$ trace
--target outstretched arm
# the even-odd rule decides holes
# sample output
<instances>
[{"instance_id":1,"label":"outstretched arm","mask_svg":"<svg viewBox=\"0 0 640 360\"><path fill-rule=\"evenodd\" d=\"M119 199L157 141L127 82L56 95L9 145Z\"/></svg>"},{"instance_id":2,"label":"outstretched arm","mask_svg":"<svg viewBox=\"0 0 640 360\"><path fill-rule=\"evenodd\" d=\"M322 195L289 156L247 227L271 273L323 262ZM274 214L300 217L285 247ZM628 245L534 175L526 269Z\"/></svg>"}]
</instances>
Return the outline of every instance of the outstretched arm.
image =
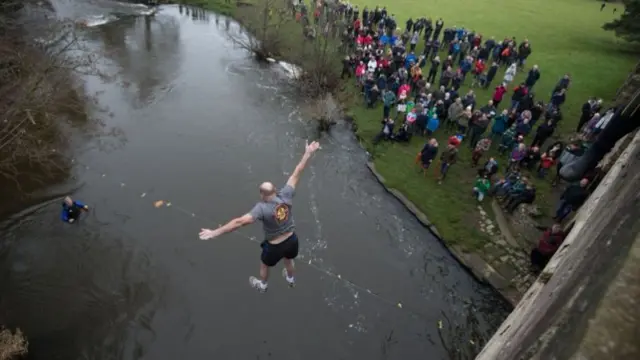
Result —
<instances>
[{"instance_id":1,"label":"outstretched arm","mask_svg":"<svg viewBox=\"0 0 640 360\"><path fill-rule=\"evenodd\" d=\"M214 230L208 229L201 229L199 236L201 240L207 240L212 239L224 234L235 231L239 228L253 223L256 219L249 213L239 217L235 218L230 221L226 224Z\"/></svg>"},{"instance_id":2,"label":"outstretched arm","mask_svg":"<svg viewBox=\"0 0 640 360\"><path fill-rule=\"evenodd\" d=\"M79 201L74 201L74 204L79 207L83 210L88 210L89 208L88 206L84 204Z\"/></svg>"},{"instance_id":3,"label":"outstretched arm","mask_svg":"<svg viewBox=\"0 0 640 360\"><path fill-rule=\"evenodd\" d=\"M310 144L306 144L305 152L302 158L298 164L289 178L286 184L291 187L295 189L301 175L303 171L306 166L308 161L316 150L320 148L319 142L315 141Z\"/></svg>"}]
</instances>

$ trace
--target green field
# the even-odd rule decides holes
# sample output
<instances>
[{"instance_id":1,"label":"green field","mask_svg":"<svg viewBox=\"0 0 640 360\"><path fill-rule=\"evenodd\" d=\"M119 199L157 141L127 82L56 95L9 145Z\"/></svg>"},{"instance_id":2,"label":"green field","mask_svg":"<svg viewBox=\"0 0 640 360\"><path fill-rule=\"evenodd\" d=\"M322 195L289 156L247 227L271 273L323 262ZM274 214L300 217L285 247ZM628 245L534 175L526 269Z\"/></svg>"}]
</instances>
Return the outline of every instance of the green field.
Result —
<instances>
[{"instance_id":1,"label":"green field","mask_svg":"<svg viewBox=\"0 0 640 360\"><path fill-rule=\"evenodd\" d=\"M456 1L430 0L416 1L398 0L389 4L388 11L394 13L399 27L404 28L408 16L419 17L443 18L446 26L463 26L481 33L485 39L494 35L497 39L515 36L517 40L529 39L533 52L528 61L527 67L538 63L542 76L534 88L538 98L546 103L554 86L562 75L570 73L573 80L562 110L564 117L555 135L565 137L575 128L580 114L580 108L589 96L596 96L610 102L638 59L637 49L600 28L602 24L614 18L612 10L615 5L608 4L605 11L600 12L600 2L589 0L460 0ZM461 146L461 161L453 167L442 185L437 184L431 171L427 178L418 173L413 160L424 143L415 137L410 145L382 143L374 148L369 142L380 129L381 107L367 111L358 98L351 111L357 122L359 135L375 159L376 168L385 178L389 186L398 189L417 205L435 225L447 243L454 243L470 250L484 244L484 235L477 230L478 205L470 194L476 172L470 166L470 152L465 145ZM538 181L536 203L546 212L555 201L548 176L547 181ZM488 101L492 90L475 90L480 106ZM361 9L367 4L372 10L379 2L367 0L354 0ZM450 134L441 129L435 134L442 145ZM502 79L502 72L498 73L494 84ZM524 79L525 74L521 73L514 83ZM507 159L498 160L503 168ZM487 201L483 206L490 213ZM624 10L619 4L618 15ZM510 98L505 97L504 103L509 103ZM464 86L460 93L467 92Z\"/></svg>"}]
</instances>

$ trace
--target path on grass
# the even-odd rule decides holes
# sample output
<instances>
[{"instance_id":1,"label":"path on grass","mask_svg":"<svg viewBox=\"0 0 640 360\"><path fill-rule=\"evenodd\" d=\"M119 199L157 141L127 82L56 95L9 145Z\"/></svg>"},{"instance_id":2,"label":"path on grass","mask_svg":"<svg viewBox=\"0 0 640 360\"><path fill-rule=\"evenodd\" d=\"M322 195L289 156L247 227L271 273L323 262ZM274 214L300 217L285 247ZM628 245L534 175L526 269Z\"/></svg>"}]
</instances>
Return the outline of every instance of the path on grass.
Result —
<instances>
[{"instance_id":1,"label":"path on grass","mask_svg":"<svg viewBox=\"0 0 640 360\"><path fill-rule=\"evenodd\" d=\"M16 217L1 229L0 323L21 328L29 336L32 359L118 358L123 359L386 359L447 358L447 348L473 355L506 315L503 301L490 289L476 281L452 259L444 247L374 180L365 166L366 156L344 124L322 139L323 148L310 165L300 185L294 208L302 248L297 288L290 291L276 273L267 294L260 295L248 287L247 278L257 271L259 251L260 226L254 226L212 242L197 241L198 230L247 212L258 198L257 185L262 181L284 182L301 154L305 138L313 137L314 131L300 116L296 101L282 87L285 77L279 66L259 67L228 43L223 28L238 28L234 23L217 16L181 12L178 7L164 7L154 18L130 17L86 30L92 48L107 52L104 69L116 75L116 81L105 85L94 79L87 85L109 112L108 125L122 127L128 143L112 151L87 150L76 158L77 198L93 206L92 212L75 227L60 223L58 200ZM56 2L59 12L71 8L80 13L77 2Z\"/></svg>"}]
</instances>

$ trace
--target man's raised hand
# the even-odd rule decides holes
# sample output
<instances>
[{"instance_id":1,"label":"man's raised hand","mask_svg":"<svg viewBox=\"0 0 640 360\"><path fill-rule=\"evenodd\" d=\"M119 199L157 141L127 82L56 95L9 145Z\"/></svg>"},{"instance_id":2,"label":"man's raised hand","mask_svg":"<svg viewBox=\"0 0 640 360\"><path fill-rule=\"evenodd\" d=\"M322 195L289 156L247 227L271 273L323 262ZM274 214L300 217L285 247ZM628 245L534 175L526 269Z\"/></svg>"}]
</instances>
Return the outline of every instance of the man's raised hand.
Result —
<instances>
[{"instance_id":1,"label":"man's raised hand","mask_svg":"<svg viewBox=\"0 0 640 360\"><path fill-rule=\"evenodd\" d=\"M319 142L315 141L313 141L313 142L309 144L309 143L306 144L305 153L306 153L310 155L312 154L320 148L320 146Z\"/></svg>"}]
</instances>

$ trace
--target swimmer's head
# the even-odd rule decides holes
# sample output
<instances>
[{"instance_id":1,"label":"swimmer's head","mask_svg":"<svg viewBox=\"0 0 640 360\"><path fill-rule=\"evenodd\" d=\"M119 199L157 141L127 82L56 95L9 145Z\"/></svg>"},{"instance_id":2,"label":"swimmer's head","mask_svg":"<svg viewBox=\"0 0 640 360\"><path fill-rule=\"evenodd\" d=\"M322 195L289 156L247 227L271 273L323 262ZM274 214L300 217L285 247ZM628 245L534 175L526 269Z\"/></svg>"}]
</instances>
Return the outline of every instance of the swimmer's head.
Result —
<instances>
[{"instance_id":1,"label":"swimmer's head","mask_svg":"<svg viewBox=\"0 0 640 360\"><path fill-rule=\"evenodd\" d=\"M263 182L259 187L260 195L263 200L267 200L276 194L276 188L272 183L268 182Z\"/></svg>"},{"instance_id":2,"label":"swimmer's head","mask_svg":"<svg viewBox=\"0 0 640 360\"><path fill-rule=\"evenodd\" d=\"M67 195L64 199L64 203L70 206L73 205L73 200L68 196Z\"/></svg>"}]
</instances>

